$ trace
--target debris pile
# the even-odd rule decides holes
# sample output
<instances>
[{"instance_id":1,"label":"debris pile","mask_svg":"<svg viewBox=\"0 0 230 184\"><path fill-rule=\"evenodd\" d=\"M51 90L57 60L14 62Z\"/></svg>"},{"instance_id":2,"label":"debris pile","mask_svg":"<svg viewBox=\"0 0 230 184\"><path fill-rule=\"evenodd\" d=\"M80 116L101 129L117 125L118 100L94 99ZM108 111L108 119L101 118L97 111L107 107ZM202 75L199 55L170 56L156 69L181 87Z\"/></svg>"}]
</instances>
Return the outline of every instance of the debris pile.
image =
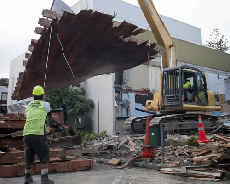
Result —
<instances>
[{"instance_id":1,"label":"debris pile","mask_svg":"<svg viewBox=\"0 0 230 184\"><path fill-rule=\"evenodd\" d=\"M88 158L92 158L98 162L102 163L107 164L114 161L114 160L118 159L121 161L116 164L121 164L126 162L127 160L141 154L143 142L144 138L142 134L141 136L108 136L103 139L102 139L91 141L84 142L82 148L81 155Z\"/></svg>"},{"instance_id":2,"label":"debris pile","mask_svg":"<svg viewBox=\"0 0 230 184\"><path fill-rule=\"evenodd\" d=\"M225 170L229 170L230 166L230 138L222 135L215 134L211 137L209 142L204 144L200 144L192 147L187 145L181 146L166 146L164 149L164 167L160 171L163 173L178 175L197 178L202 180L206 180L217 181L223 178ZM157 152L157 157L161 158L161 152L159 149Z\"/></svg>"},{"instance_id":3,"label":"debris pile","mask_svg":"<svg viewBox=\"0 0 230 184\"><path fill-rule=\"evenodd\" d=\"M23 134L23 129L25 122L25 118L23 114L9 114L4 116L0 116L0 174L0 178L23 176L24 174L25 163L24 162L24 151ZM57 148L55 145L51 145L50 151L50 155L49 172L70 172L89 169L93 167L93 163L92 160L82 158L78 156L72 156L67 153L64 149ZM40 164L38 158L35 158L35 164L33 170L33 174L40 174Z\"/></svg>"},{"instance_id":4,"label":"debris pile","mask_svg":"<svg viewBox=\"0 0 230 184\"><path fill-rule=\"evenodd\" d=\"M230 121L228 120L229 121L225 121L223 125L224 126L220 128L222 132L226 133L230 133Z\"/></svg>"},{"instance_id":5,"label":"debris pile","mask_svg":"<svg viewBox=\"0 0 230 184\"><path fill-rule=\"evenodd\" d=\"M220 181L224 176L225 171L229 170L230 166L230 138L222 135L214 134L208 143L199 143L195 146L191 146L183 144L168 145L163 148L156 148L155 153L155 159L146 159L141 157L141 155L144 139L143 135L137 136L138 135L126 136L108 136L103 139L85 142L81 145L81 149L78 153L87 158L92 159L99 163L110 165L114 168L121 169L131 165L138 167L156 169L163 173L183 176L195 178L201 180ZM163 165L161 165L161 160L163 157ZM76 149L71 151L76 153Z\"/></svg>"}]
</instances>

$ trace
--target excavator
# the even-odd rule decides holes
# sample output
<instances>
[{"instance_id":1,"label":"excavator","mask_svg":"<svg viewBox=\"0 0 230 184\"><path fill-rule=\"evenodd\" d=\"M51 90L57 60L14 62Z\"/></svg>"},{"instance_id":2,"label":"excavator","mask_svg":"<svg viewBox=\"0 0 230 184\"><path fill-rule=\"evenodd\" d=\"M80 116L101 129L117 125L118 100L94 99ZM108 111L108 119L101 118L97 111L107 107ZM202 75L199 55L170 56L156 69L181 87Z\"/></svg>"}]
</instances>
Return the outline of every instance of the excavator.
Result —
<instances>
[{"instance_id":1,"label":"excavator","mask_svg":"<svg viewBox=\"0 0 230 184\"><path fill-rule=\"evenodd\" d=\"M215 96L213 92L208 90L205 74L198 68L186 65L182 66L177 66L176 47L166 27L162 21L152 1L153 0L138 0L140 6L155 38L158 44L164 48L165 52L161 57L161 61L160 90L154 94L154 98L151 100L147 100L145 107L146 112L151 112L153 111L157 113L157 117L151 121L159 122L164 122L170 131L192 131L193 129L197 129L197 124L193 122L197 122L197 113L202 114L202 117L205 121L205 128L212 130L216 127L217 117L211 115L208 111L221 111L221 106L217 104ZM133 119L132 128L136 133L140 127L139 121L144 121L141 118ZM185 89L184 83L189 82L189 88Z\"/></svg>"}]
</instances>

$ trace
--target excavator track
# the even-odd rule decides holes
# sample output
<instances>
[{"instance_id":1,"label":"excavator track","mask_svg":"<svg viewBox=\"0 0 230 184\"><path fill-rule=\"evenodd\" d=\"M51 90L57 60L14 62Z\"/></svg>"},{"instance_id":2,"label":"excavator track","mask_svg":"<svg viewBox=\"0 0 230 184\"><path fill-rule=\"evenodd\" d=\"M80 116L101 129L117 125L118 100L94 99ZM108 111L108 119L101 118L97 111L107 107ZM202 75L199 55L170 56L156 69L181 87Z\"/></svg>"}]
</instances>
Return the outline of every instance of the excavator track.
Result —
<instances>
[{"instance_id":1,"label":"excavator track","mask_svg":"<svg viewBox=\"0 0 230 184\"><path fill-rule=\"evenodd\" d=\"M168 134L176 134L193 135L198 132L198 114L201 114L203 123L206 131L207 133L211 132L215 130L219 127L223 125L224 119L223 117L219 118L219 117L208 114L202 113L195 113L191 112L193 113L173 114L167 115L163 114L161 115L157 115L157 117L151 116L150 115L151 120L151 124L162 124L164 128L164 131ZM133 133L145 133L145 126L146 118L148 117L139 117L132 120L131 127Z\"/></svg>"}]
</instances>

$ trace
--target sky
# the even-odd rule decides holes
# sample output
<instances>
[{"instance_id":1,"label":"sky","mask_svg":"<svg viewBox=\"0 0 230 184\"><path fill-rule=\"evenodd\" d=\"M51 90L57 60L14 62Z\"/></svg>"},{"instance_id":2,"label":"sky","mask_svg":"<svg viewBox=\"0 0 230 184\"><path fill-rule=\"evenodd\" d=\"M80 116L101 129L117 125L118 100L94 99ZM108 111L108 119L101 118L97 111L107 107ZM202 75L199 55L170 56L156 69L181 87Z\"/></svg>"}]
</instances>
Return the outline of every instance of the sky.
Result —
<instances>
[{"instance_id":1,"label":"sky","mask_svg":"<svg viewBox=\"0 0 230 184\"><path fill-rule=\"evenodd\" d=\"M0 22L0 78L8 75L10 61L27 51L32 38L38 39L40 37L34 33L34 29L38 24L38 20L42 17L41 13L43 9L50 9L53 0L5 0L1 1ZM227 39L230 39L230 14L228 13L230 5L230 1L228 0L165 0L152 0L159 14L170 17L197 27L201 28L202 32L202 40L204 45L209 37L209 35L214 28L218 28L221 33L225 35ZM70 6L74 5L79 0L62 0ZM138 6L137 0L123 0L125 1ZM115 0L107 0L111 2Z\"/></svg>"}]
</instances>

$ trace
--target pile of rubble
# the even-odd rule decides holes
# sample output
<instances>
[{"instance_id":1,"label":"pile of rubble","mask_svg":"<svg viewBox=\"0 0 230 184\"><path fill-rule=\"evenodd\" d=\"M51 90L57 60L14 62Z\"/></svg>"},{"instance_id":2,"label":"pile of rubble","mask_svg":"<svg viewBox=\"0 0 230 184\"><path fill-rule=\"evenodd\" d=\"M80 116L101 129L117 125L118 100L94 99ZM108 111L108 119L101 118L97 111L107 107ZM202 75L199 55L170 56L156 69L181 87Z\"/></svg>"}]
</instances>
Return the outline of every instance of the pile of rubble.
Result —
<instances>
[{"instance_id":1,"label":"pile of rubble","mask_svg":"<svg viewBox=\"0 0 230 184\"><path fill-rule=\"evenodd\" d=\"M25 163L24 162L24 150L23 137L22 133L25 122L25 118L23 114L16 115L12 114L8 114L8 115L0 117L0 174L0 178L23 176L24 174ZM53 143L50 149L50 156L49 171L54 173L57 172L70 172L89 169L93 167L93 163L92 160L82 158L78 156L72 156L67 153L64 149L57 148ZM38 158L35 159L35 164L33 169L33 173L36 174L40 173L40 164Z\"/></svg>"},{"instance_id":2,"label":"pile of rubble","mask_svg":"<svg viewBox=\"0 0 230 184\"><path fill-rule=\"evenodd\" d=\"M104 160L105 163L111 159L115 158L119 158L121 160L126 161L127 159L140 154L142 150L143 141L144 139L143 135L141 136L107 136L103 139L100 139L83 143L81 155L92 158L98 158L99 161L101 159L100 163Z\"/></svg>"},{"instance_id":3,"label":"pile of rubble","mask_svg":"<svg viewBox=\"0 0 230 184\"><path fill-rule=\"evenodd\" d=\"M186 145L182 146L175 146L170 145L165 147L163 152L164 156L161 155L161 150L158 150L156 155L159 159L164 158L164 168L161 169L160 172L168 174L171 174L183 176L195 178L202 180L218 181L223 178L225 171L229 171L230 165L230 137L225 136L216 134L213 134L210 138L208 143L203 143L196 146L190 146Z\"/></svg>"},{"instance_id":4,"label":"pile of rubble","mask_svg":"<svg viewBox=\"0 0 230 184\"><path fill-rule=\"evenodd\" d=\"M225 172L229 170L230 166L230 137L214 134L208 143L203 144L199 144L196 146L189 146L185 144L177 145L169 145L164 147L156 148L155 153L155 159L146 159L141 157L143 143L144 139L144 135L136 136L114 136L106 137L103 139L85 142L81 146L81 153L77 152L85 157L95 160L96 162L110 165L114 168L119 168L121 169L131 165L141 167L156 169L160 170L161 173L178 175L183 176L196 178L202 180L218 181L223 178ZM71 151L76 153L75 151Z\"/></svg>"},{"instance_id":5,"label":"pile of rubble","mask_svg":"<svg viewBox=\"0 0 230 184\"><path fill-rule=\"evenodd\" d=\"M178 166L203 164L204 165L210 165L212 166L223 162L223 160L230 165L230 137L225 136L216 134L215 134L210 137L209 142L201 144L198 144L198 146L178 145L179 146L174 145L170 145L165 147L164 150L164 157L166 161L165 165L169 164L169 166ZM158 148L156 156L159 156L161 159L161 152ZM228 160L224 160L224 159L228 158Z\"/></svg>"}]
</instances>

